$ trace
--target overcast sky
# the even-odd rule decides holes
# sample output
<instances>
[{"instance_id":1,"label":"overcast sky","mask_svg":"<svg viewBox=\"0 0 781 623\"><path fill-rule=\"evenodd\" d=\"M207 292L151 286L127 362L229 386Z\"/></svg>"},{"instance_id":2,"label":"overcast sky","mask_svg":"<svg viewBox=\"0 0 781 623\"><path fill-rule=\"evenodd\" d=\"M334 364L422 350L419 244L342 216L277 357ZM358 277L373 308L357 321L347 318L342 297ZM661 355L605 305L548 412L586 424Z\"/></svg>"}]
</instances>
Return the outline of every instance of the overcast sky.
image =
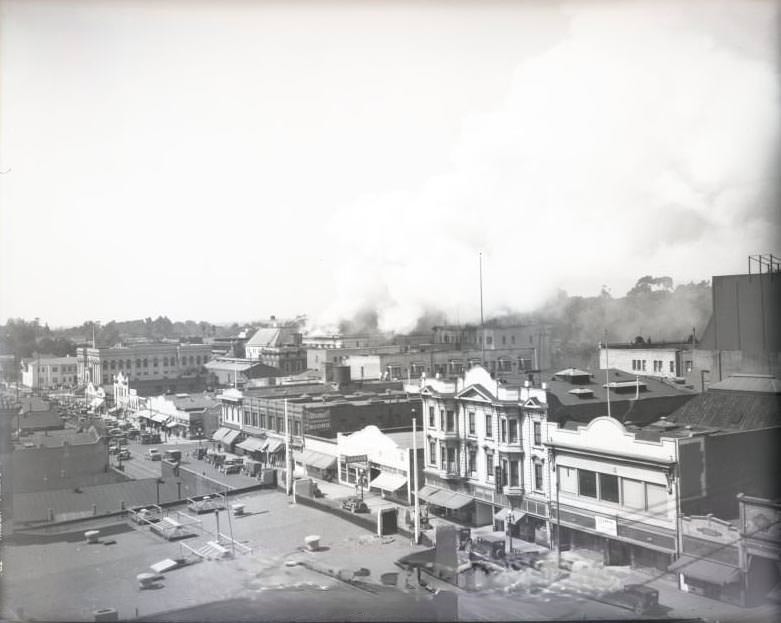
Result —
<instances>
[{"instance_id":1,"label":"overcast sky","mask_svg":"<svg viewBox=\"0 0 781 623\"><path fill-rule=\"evenodd\" d=\"M0 7L0 192L0 319L38 316L53 326L161 315L217 322L306 313L325 324L367 306L378 308L383 327L405 329L426 309L443 309L454 322L479 318L478 252L484 253L485 308L528 310L560 287L572 294L595 295L604 283L619 297L643 274L668 275L680 282L745 271L747 254L779 251L778 155L779 131L778 2L766 1L706 2L336 2L174 1L124 2L1 0Z\"/></svg>"}]
</instances>

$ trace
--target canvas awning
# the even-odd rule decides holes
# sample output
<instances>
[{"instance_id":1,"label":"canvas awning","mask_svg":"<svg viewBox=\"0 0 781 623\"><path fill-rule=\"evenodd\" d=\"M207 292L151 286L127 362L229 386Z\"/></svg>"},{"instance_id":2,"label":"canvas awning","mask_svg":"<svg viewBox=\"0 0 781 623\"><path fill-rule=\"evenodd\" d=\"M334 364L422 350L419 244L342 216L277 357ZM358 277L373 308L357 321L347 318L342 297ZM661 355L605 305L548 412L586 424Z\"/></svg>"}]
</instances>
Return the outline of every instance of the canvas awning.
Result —
<instances>
[{"instance_id":1,"label":"canvas awning","mask_svg":"<svg viewBox=\"0 0 781 623\"><path fill-rule=\"evenodd\" d=\"M453 510L458 510L466 506L473 501L473 498L464 494L445 492L449 494L440 501L434 502L434 504Z\"/></svg>"},{"instance_id":2,"label":"canvas awning","mask_svg":"<svg viewBox=\"0 0 781 623\"><path fill-rule=\"evenodd\" d=\"M722 586L728 584L738 581L741 575L740 569L710 560L696 558L684 554L676 561L669 566L667 570L676 572L698 580Z\"/></svg>"},{"instance_id":3,"label":"canvas awning","mask_svg":"<svg viewBox=\"0 0 781 623\"><path fill-rule=\"evenodd\" d=\"M183 425L173 420L168 422L164 425L168 428L173 428L179 426L183 426Z\"/></svg>"},{"instance_id":4,"label":"canvas awning","mask_svg":"<svg viewBox=\"0 0 781 623\"><path fill-rule=\"evenodd\" d=\"M241 433L237 430L230 430L221 438L220 442L227 445L230 445L234 443L236 439Z\"/></svg>"},{"instance_id":5,"label":"canvas awning","mask_svg":"<svg viewBox=\"0 0 781 623\"><path fill-rule=\"evenodd\" d=\"M259 439L254 437L250 437L237 444L237 447L249 452L254 452L261 451L265 445L266 441L265 439Z\"/></svg>"},{"instance_id":6,"label":"canvas awning","mask_svg":"<svg viewBox=\"0 0 781 623\"><path fill-rule=\"evenodd\" d=\"M376 488L391 492L395 491L407 484L407 477L403 474L391 473L382 471L378 477L372 480L369 484L370 488Z\"/></svg>"},{"instance_id":7,"label":"canvas awning","mask_svg":"<svg viewBox=\"0 0 781 623\"><path fill-rule=\"evenodd\" d=\"M156 413L151 414L151 419L155 422L160 423L164 423L168 421L169 417L162 414Z\"/></svg>"},{"instance_id":8,"label":"canvas awning","mask_svg":"<svg viewBox=\"0 0 781 623\"><path fill-rule=\"evenodd\" d=\"M281 440L275 439L269 439L265 445L264 449L267 453L271 454L276 452L283 448L284 448L284 444Z\"/></svg>"},{"instance_id":9,"label":"canvas awning","mask_svg":"<svg viewBox=\"0 0 781 623\"><path fill-rule=\"evenodd\" d=\"M517 509L511 511L510 509L506 508L502 508L494 515L494 519L500 521L507 521L508 514L512 513L512 523L516 523L524 517L525 517L526 513L521 511Z\"/></svg>"},{"instance_id":10,"label":"canvas awning","mask_svg":"<svg viewBox=\"0 0 781 623\"><path fill-rule=\"evenodd\" d=\"M224 436L228 433L232 431L231 430L227 428L221 427L213 434L212 439L214 441L221 441Z\"/></svg>"},{"instance_id":11,"label":"canvas awning","mask_svg":"<svg viewBox=\"0 0 781 623\"><path fill-rule=\"evenodd\" d=\"M90 407L95 408L99 407L104 403L104 399L100 398L95 398L90 401Z\"/></svg>"},{"instance_id":12,"label":"canvas awning","mask_svg":"<svg viewBox=\"0 0 781 623\"><path fill-rule=\"evenodd\" d=\"M299 459L304 465L318 469L323 470L329 469L334 467L336 463L336 457L317 451L308 449L304 449Z\"/></svg>"},{"instance_id":13,"label":"canvas awning","mask_svg":"<svg viewBox=\"0 0 781 623\"><path fill-rule=\"evenodd\" d=\"M435 487L427 485L418 490L418 497L430 503L437 495L441 490Z\"/></svg>"}]
</instances>

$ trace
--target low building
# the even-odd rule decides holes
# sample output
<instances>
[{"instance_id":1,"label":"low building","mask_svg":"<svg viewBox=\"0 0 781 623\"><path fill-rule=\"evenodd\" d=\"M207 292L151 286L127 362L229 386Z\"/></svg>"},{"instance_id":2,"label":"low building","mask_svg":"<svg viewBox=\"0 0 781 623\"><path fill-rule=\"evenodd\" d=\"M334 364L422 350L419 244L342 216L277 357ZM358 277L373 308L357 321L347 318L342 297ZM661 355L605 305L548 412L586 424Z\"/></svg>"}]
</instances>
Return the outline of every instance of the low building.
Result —
<instances>
[{"instance_id":1,"label":"low building","mask_svg":"<svg viewBox=\"0 0 781 623\"><path fill-rule=\"evenodd\" d=\"M741 539L740 544L741 568L744 574L746 606L758 605L768 600L781 601L781 498L770 499L738 494L739 512L738 525Z\"/></svg>"},{"instance_id":2,"label":"low building","mask_svg":"<svg viewBox=\"0 0 781 623\"><path fill-rule=\"evenodd\" d=\"M101 437L95 427L85 432L78 432L72 429L32 433L22 437L15 443L11 457L13 474L12 485L15 493L26 493L38 491L62 489L117 481L116 474L110 469L107 438Z\"/></svg>"},{"instance_id":3,"label":"low building","mask_svg":"<svg viewBox=\"0 0 781 623\"><path fill-rule=\"evenodd\" d=\"M656 343L644 340L626 344L600 344L599 353L599 367L602 371L610 367L626 373L657 378L676 379L682 378L687 373L692 373L693 353L696 349L690 344L660 342Z\"/></svg>"},{"instance_id":4,"label":"low building","mask_svg":"<svg viewBox=\"0 0 781 623\"><path fill-rule=\"evenodd\" d=\"M22 369L22 385L37 390L50 390L62 387L74 387L78 384L77 365L77 359L73 357L52 357L48 356L25 360Z\"/></svg>"},{"instance_id":5,"label":"low building","mask_svg":"<svg viewBox=\"0 0 781 623\"><path fill-rule=\"evenodd\" d=\"M142 428L157 432L169 439L195 439L210 438L219 427L219 420L221 409L220 401L208 394L179 394L151 397L145 400L143 406L134 415Z\"/></svg>"},{"instance_id":6,"label":"low building","mask_svg":"<svg viewBox=\"0 0 781 623\"><path fill-rule=\"evenodd\" d=\"M269 366L259 361L226 357L218 357L204 365L210 376L209 383L214 387L229 387L236 386L241 388L245 387L250 380L259 379L273 379L284 374L277 368Z\"/></svg>"},{"instance_id":7,"label":"low building","mask_svg":"<svg viewBox=\"0 0 781 623\"><path fill-rule=\"evenodd\" d=\"M417 446L418 462L418 483L423 484L424 446L424 434L422 430L416 433L413 444L413 432L384 432L375 426L368 426L353 433L337 435L338 474L339 482L355 486L357 491L363 488L376 491L384 497L412 505L415 479L413 446Z\"/></svg>"},{"instance_id":8,"label":"low building","mask_svg":"<svg viewBox=\"0 0 781 623\"><path fill-rule=\"evenodd\" d=\"M28 396L21 398L19 411L18 411L13 428L20 437L33 432L61 430L65 428L63 420L52 406L50 402L33 396Z\"/></svg>"}]
</instances>

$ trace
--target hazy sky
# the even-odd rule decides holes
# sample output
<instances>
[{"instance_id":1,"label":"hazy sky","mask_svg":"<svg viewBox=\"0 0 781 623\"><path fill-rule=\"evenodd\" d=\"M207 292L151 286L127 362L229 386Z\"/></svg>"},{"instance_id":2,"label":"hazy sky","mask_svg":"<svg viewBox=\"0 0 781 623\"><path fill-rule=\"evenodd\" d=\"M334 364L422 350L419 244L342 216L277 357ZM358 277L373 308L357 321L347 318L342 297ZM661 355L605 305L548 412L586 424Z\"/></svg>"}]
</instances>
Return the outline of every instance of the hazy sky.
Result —
<instances>
[{"instance_id":1,"label":"hazy sky","mask_svg":"<svg viewBox=\"0 0 781 623\"><path fill-rule=\"evenodd\" d=\"M529 309L560 287L572 294L595 295L603 284L622 296L642 274L670 275L678 282L744 271L748 253L779 251L778 153L779 131L778 2L767 1L705 2L369 2L0 1L0 171L0 226L0 319L38 316L52 325L158 316L219 322L308 313L324 324L367 306L378 307L383 326L404 329L425 309L443 309L455 322L478 317L478 252L484 252L486 310Z\"/></svg>"}]
</instances>

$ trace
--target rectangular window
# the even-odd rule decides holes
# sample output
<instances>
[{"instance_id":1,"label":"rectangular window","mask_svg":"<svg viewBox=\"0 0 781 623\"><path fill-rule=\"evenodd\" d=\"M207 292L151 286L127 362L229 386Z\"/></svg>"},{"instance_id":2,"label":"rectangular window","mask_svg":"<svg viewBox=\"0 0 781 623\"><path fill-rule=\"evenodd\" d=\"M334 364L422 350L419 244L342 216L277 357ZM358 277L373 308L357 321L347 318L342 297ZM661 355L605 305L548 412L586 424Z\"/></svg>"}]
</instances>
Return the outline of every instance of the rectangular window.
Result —
<instances>
[{"instance_id":1,"label":"rectangular window","mask_svg":"<svg viewBox=\"0 0 781 623\"><path fill-rule=\"evenodd\" d=\"M500 421L500 437L501 443L507 443L507 420L503 418Z\"/></svg>"},{"instance_id":2,"label":"rectangular window","mask_svg":"<svg viewBox=\"0 0 781 623\"><path fill-rule=\"evenodd\" d=\"M621 478L621 501L623 506L635 510L645 510L645 487L643 482L631 479Z\"/></svg>"},{"instance_id":3,"label":"rectangular window","mask_svg":"<svg viewBox=\"0 0 781 623\"><path fill-rule=\"evenodd\" d=\"M618 503L619 501L619 497L618 476L600 473L599 476L599 498L604 501Z\"/></svg>"},{"instance_id":4,"label":"rectangular window","mask_svg":"<svg viewBox=\"0 0 781 623\"><path fill-rule=\"evenodd\" d=\"M434 407L429 407L429 427L432 428L436 428L436 424L435 419L436 421L435 411Z\"/></svg>"},{"instance_id":5,"label":"rectangular window","mask_svg":"<svg viewBox=\"0 0 781 623\"><path fill-rule=\"evenodd\" d=\"M674 361L670 361L669 364L669 370L671 374L674 374L675 372L675 363Z\"/></svg>"},{"instance_id":6,"label":"rectangular window","mask_svg":"<svg viewBox=\"0 0 781 623\"><path fill-rule=\"evenodd\" d=\"M518 443L518 430L519 428L517 420L513 418L509 420L509 443Z\"/></svg>"},{"instance_id":7,"label":"rectangular window","mask_svg":"<svg viewBox=\"0 0 781 623\"><path fill-rule=\"evenodd\" d=\"M646 366L647 360L642 360L642 371L646 371Z\"/></svg>"},{"instance_id":8,"label":"rectangular window","mask_svg":"<svg viewBox=\"0 0 781 623\"><path fill-rule=\"evenodd\" d=\"M468 420L469 434L472 435L476 435L475 414L474 412L469 412L468 415Z\"/></svg>"},{"instance_id":9,"label":"rectangular window","mask_svg":"<svg viewBox=\"0 0 781 623\"><path fill-rule=\"evenodd\" d=\"M486 337L486 345L492 345L493 341L493 338L489 336L490 337Z\"/></svg>"},{"instance_id":10,"label":"rectangular window","mask_svg":"<svg viewBox=\"0 0 781 623\"><path fill-rule=\"evenodd\" d=\"M649 483L646 483L646 508L648 512L655 515L666 516L667 514L667 500L668 496L666 487L662 485L657 485Z\"/></svg>"},{"instance_id":11,"label":"rectangular window","mask_svg":"<svg viewBox=\"0 0 781 623\"><path fill-rule=\"evenodd\" d=\"M579 495L594 498L598 497L597 496L596 472L585 470L578 470Z\"/></svg>"},{"instance_id":12,"label":"rectangular window","mask_svg":"<svg viewBox=\"0 0 781 623\"><path fill-rule=\"evenodd\" d=\"M493 437L492 422L492 414L485 414L485 435L488 439Z\"/></svg>"},{"instance_id":13,"label":"rectangular window","mask_svg":"<svg viewBox=\"0 0 781 623\"><path fill-rule=\"evenodd\" d=\"M516 460L510 460L510 487L519 487L519 462Z\"/></svg>"},{"instance_id":14,"label":"rectangular window","mask_svg":"<svg viewBox=\"0 0 781 623\"><path fill-rule=\"evenodd\" d=\"M538 446L542 445L541 438L541 422L533 422L534 440L534 445Z\"/></svg>"},{"instance_id":15,"label":"rectangular window","mask_svg":"<svg viewBox=\"0 0 781 623\"><path fill-rule=\"evenodd\" d=\"M446 454L447 464L445 467L448 472L452 473L456 473L458 472L456 460L455 448L450 447L446 449Z\"/></svg>"},{"instance_id":16,"label":"rectangular window","mask_svg":"<svg viewBox=\"0 0 781 623\"><path fill-rule=\"evenodd\" d=\"M436 466L437 464L436 449L437 451L436 441L429 441L429 464Z\"/></svg>"},{"instance_id":17,"label":"rectangular window","mask_svg":"<svg viewBox=\"0 0 781 623\"><path fill-rule=\"evenodd\" d=\"M534 487L536 491L543 491L543 464L536 462L534 464Z\"/></svg>"},{"instance_id":18,"label":"rectangular window","mask_svg":"<svg viewBox=\"0 0 781 623\"><path fill-rule=\"evenodd\" d=\"M468 471L472 476L477 472L476 462L477 450L471 447L468 451Z\"/></svg>"},{"instance_id":19,"label":"rectangular window","mask_svg":"<svg viewBox=\"0 0 781 623\"><path fill-rule=\"evenodd\" d=\"M492 452L486 452L486 458L487 480L493 480L494 476L494 457Z\"/></svg>"},{"instance_id":20,"label":"rectangular window","mask_svg":"<svg viewBox=\"0 0 781 623\"><path fill-rule=\"evenodd\" d=\"M447 431L452 433L455 429L455 416L454 411L448 409L447 414Z\"/></svg>"},{"instance_id":21,"label":"rectangular window","mask_svg":"<svg viewBox=\"0 0 781 623\"><path fill-rule=\"evenodd\" d=\"M559 487L562 492L577 494L578 492L578 488L577 469L569 467L565 467L559 466L558 469Z\"/></svg>"}]
</instances>

